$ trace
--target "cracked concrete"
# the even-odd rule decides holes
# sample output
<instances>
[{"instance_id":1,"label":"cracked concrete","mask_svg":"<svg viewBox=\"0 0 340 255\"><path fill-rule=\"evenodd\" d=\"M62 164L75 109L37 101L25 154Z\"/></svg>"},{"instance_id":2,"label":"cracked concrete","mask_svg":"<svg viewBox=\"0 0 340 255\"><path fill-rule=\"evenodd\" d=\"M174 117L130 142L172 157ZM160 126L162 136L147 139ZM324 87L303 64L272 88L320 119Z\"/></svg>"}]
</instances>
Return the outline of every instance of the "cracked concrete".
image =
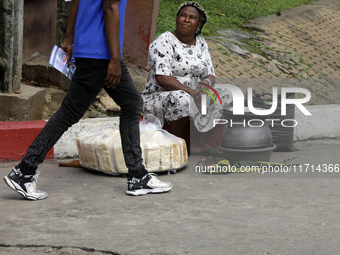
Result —
<instances>
[{"instance_id":1,"label":"cracked concrete","mask_svg":"<svg viewBox=\"0 0 340 255\"><path fill-rule=\"evenodd\" d=\"M84 247L80 247L54 246L48 246L18 245L14 246L6 245L1 245L0 243L0 253L3 255L13 254L28 255L32 255L30 254L36 255L49 254L72 255L105 255L109 254L114 255L118 255L120 254L110 251L102 251Z\"/></svg>"}]
</instances>

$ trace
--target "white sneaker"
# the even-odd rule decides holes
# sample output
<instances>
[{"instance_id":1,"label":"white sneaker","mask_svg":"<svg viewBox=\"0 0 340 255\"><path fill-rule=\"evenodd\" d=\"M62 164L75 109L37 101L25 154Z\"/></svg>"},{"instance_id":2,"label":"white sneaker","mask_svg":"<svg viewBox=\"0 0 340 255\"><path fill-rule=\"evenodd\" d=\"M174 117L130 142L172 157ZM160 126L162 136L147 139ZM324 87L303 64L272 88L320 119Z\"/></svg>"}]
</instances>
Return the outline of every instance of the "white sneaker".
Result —
<instances>
[{"instance_id":1,"label":"white sneaker","mask_svg":"<svg viewBox=\"0 0 340 255\"><path fill-rule=\"evenodd\" d=\"M130 179L129 178L127 182L128 184L128 189L127 189L125 194L138 196L139 195L145 195L149 193L161 193L169 191L172 187L172 184L168 182L163 182L158 179L156 175L152 173L148 173L140 179L134 177Z\"/></svg>"},{"instance_id":2,"label":"white sneaker","mask_svg":"<svg viewBox=\"0 0 340 255\"><path fill-rule=\"evenodd\" d=\"M30 200L38 200L45 199L48 195L47 193L43 191L37 190L37 179L40 173L39 171L36 175L23 175L21 172L20 168L16 166L13 169L9 174L9 175L4 177L4 180L7 185L14 190L26 198Z\"/></svg>"}]
</instances>

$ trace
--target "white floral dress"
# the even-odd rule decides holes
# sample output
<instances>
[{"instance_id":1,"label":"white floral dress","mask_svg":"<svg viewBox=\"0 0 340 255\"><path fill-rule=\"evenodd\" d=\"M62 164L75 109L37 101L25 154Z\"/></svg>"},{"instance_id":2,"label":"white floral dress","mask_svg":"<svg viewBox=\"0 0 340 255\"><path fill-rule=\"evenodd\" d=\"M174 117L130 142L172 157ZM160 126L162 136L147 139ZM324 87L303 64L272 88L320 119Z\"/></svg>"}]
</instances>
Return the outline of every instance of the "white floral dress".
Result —
<instances>
[{"instance_id":1,"label":"white floral dress","mask_svg":"<svg viewBox=\"0 0 340 255\"><path fill-rule=\"evenodd\" d=\"M208 45L203 37L197 36L195 45L188 45L181 42L170 32L165 32L158 37L149 47L149 64L151 68L145 87L141 94L143 98L144 102L143 112L151 114L166 122L177 120L184 117L192 116L197 130L201 132L205 132L213 128L213 120L221 116L220 110L222 106L218 107L208 107L215 102L208 97L207 104L207 114L202 116L192 98L189 94L181 90L171 91L166 91L156 82L155 75L162 75L173 76L184 85L192 89L196 89L198 83L205 77L209 75L215 75L213 66L208 48ZM221 98L223 106L227 106L232 102L232 95L229 90L217 91Z\"/></svg>"}]
</instances>

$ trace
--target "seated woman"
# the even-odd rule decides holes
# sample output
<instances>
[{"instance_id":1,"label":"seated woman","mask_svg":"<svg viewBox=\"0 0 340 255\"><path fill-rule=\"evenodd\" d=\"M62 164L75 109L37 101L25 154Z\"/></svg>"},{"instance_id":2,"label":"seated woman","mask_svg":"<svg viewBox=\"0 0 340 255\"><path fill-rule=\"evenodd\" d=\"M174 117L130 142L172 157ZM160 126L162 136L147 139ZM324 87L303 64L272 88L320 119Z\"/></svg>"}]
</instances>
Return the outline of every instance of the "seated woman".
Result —
<instances>
[{"instance_id":1,"label":"seated woman","mask_svg":"<svg viewBox=\"0 0 340 255\"><path fill-rule=\"evenodd\" d=\"M159 118L165 122L169 122L173 134L182 138L184 130L191 117L196 128L190 130L196 132L199 139L191 139L190 152L196 153L209 152L214 155L222 153L206 142L207 138L214 132L213 125L213 119L220 115L220 109L213 107L208 107L207 114L203 117L200 112L200 106L202 90L198 87L203 87L209 89L203 85L214 85L215 81L214 69L208 49L208 45L204 38L199 35L208 17L206 11L196 2L186 2L180 6L177 13L176 26L176 30L171 32L166 32L160 35L149 47L149 64L151 68L145 87L141 94L144 100L144 113L149 113ZM223 107L227 106L231 103L232 99L231 93L224 91L219 93L223 103ZM196 134L191 133L191 138L196 137Z\"/></svg>"}]
</instances>

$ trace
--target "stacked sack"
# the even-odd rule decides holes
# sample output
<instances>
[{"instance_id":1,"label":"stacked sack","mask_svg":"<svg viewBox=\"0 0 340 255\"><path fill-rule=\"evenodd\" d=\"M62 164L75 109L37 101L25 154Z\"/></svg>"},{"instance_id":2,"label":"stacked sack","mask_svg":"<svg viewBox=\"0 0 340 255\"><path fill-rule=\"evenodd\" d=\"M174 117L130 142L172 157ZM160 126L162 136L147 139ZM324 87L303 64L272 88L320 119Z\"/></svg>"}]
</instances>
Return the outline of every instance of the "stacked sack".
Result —
<instances>
[{"instance_id":1,"label":"stacked sack","mask_svg":"<svg viewBox=\"0 0 340 255\"><path fill-rule=\"evenodd\" d=\"M121 144L120 132L117 130L111 129L107 129L98 133L84 132L80 133L77 137L77 145L79 156L80 164L86 168L103 172L107 174L120 174L128 172L125 162ZM158 172L163 171L176 170L186 165L188 161L187 147L184 140L171 134L164 130L154 130L142 132L140 137L141 143L143 163L149 172Z\"/></svg>"}]
</instances>

